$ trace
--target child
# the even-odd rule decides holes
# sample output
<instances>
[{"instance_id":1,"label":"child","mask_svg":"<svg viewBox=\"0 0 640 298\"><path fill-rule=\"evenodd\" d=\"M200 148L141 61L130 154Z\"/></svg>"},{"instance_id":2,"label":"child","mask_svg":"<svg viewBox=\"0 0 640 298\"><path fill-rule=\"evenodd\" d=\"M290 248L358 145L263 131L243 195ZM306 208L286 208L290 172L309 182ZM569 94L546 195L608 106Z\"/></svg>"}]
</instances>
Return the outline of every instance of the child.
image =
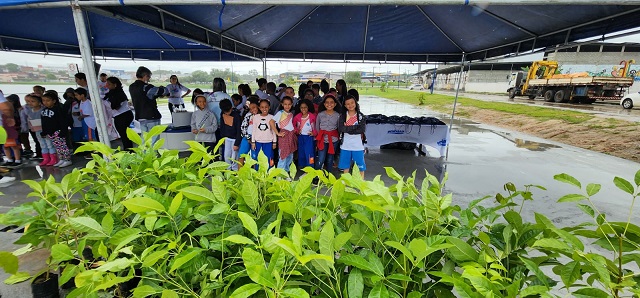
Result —
<instances>
[{"instance_id":1,"label":"child","mask_svg":"<svg viewBox=\"0 0 640 298\"><path fill-rule=\"evenodd\" d=\"M59 167L66 167L72 164L71 159L71 152L66 144L65 137L67 132L67 128L64 111L58 97L57 93L48 91L42 96L42 102L44 106L41 112L42 128L41 136L49 139L55 147L56 151L60 158L59 158L54 154L50 156L51 160L47 165L51 165Z\"/></svg>"},{"instance_id":2,"label":"child","mask_svg":"<svg viewBox=\"0 0 640 298\"><path fill-rule=\"evenodd\" d=\"M190 89L180 84L178 79L176 75L171 75L170 80L171 84L167 85L166 88L169 91L168 106L171 114L174 112L174 108L180 108L184 109L185 107L183 98L188 95L191 91Z\"/></svg>"},{"instance_id":3,"label":"child","mask_svg":"<svg viewBox=\"0 0 640 298\"><path fill-rule=\"evenodd\" d=\"M238 112L232 106L231 100L227 99L223 99L219 104L221 111L220 117L221 121L220 126L220 134L221 138L226 138L225 140L223 153L224 161L228 163L231 170L237 170L237 154L241 140L236 140L237 136L240 135L240 127L242 120ZM238 94L234 94L233 97L238 97Z\"/></svg>"},{"instance_id":4,"label":"child","mask_svg":"<svg viewBox=\"0 0 640 298\"><path fill-rule=\"evenodd\" d=\"M86 89L82 88L77 88L75 91L75 96L80 102L80 116L77 118L82 121L82 125L85 139L88 141L97 141L98 139L96 128L96 122L93 109L91 102L87 97L87 93Z\"/></svg>"},{"instance_id":5,"label":"child","mask_svg":"<svg viewBox=\"0 0 640 298\"><path fill-rule=\"evenodd\" d=\"M337 129L340 115L336 110L337 104L336 97L330 93L325 96L323 103L320 107L320 111L316 118L316 129L318 133L316 137L318 152L318 159L316 165L316 169L322 169L326 164L327 172L333 172L333 165L334 155L337 151L337 147L339 136Z\"/></svg>"},{"instance_id":6,"label":"child","mask_svg":"<svg viewBox=\"0 0 640 298\"><path fill-rule=\"evenodd\" d=\"M25 110L29 130L35 134L38 142L42 150L43 161L38 165L43 166L54 165L57 161L49 165L53 158L56 154L56 150L51 140L47 138L43 138L41 135L42 129L41 119L42 105L42 98L34 94L30 94L25 97L25 99L30 108Z\"/></svg>"},{"instance_id":7,"label":"child","mask_svg":"<svg viewBox=\"0 0 640 298\"><path fill-rule=\"evenodd\" d=\"M315 143L314 138L317 133L315 127L316 117L314 113L314 106L308 99L303 99L299 104L297 113L293 120L295 132L298 136L298 168L302 169L308 166L314 167L315 149Z\"/></svg>"},{"instance_id":8,"label":"child","mask_svg":"<svg viewBox=\"0 0 640 298\"><path fill-rule=\"evenodd\" d=\"M197 109L193 112L191 120L191 127L192 131L195 135L195 140L203 144L209 153L213 153L216 140L215 135L218 125L216 118L213 114L207 107L207 98L203 95L197 95L195 99Z\"/></svg>"},{"instance_id":9,"label":"child","mask_svg":"<svg viewBox=\"0 0 640 298\"><path fill-rule=\"evenodd\" d=\"M240 134L241 143L238 152L238 162L241 167L244 163L244 155L249 153L251 149L250 145L253 128L253 116L258 114L258 96L252 95L247 99L248 105L247 113L246 113L241 124Z\"/></svg>"},{"instance_id":10,"label":"child","mask_svg":"<svg viewBox=\"0 0 640 298\"><path fill-rule=\"evenodd\" d=\"M342 169L344 173L348 173L350 169L352 160L357 165L363 178L366 167L364 159L364 146L363 142L366 129L366 124L364 115L360 111L359 106L354 96L349 94L345 96L345 110L341 115L338 124L338 131L341 135L342 141L339 162L339 168Z\"/></svg>"},{"instance_id":11,"label":"child","mask_svg":"<svg viewBox=\"0 0 640 298\"><path fill-rule=\"evenodd\" d=\"M74 96L73 100L70 105L71 118L72 124L71 130L72 138L71 137L72 143L72 147L77 149L80 145L80 142L86 141L83 130L82 122L79 118L80 114L80 101L75 98L75 90L74 92ZM67 116L67 122L69 119Z\"/></svg>"},{"instance_id":12,"label":"child","mask_svg":"<svg viewBox=\"0 0 640 298\"><path fill-rule=\"evenodd\" d=\"M0 97L0 110L3 120L2 125L8 135L4 145L5 161L5 166L10 167L14 167L21 166L21 147L19 143L19 127L16 129L16 122L13 104L3 96ZM7 97L13 96L11 94Z\"/></svg>"},{"instance_id":13,"label":"child","mask_svg":"<svg viewBox=\"0 0 640 298\"><path fill-rule=\"evenodd\" d=\"M277 112L274 116L278 130L279 130L278 135L279 159L277 167L283 169L288 172L293 159L293 154L297 149L297 140L294 131L292 107L293 105L293 99L286 95L282 100L281 104L283 109Z\"/></svg>"},{"instance_id":14,"label":"child","mask_svg":"<svg viewBox=\"0 0 640 298\"><path fill-rule=\"evenodd\" d=\"M253 118L253 133L251 137L252 158L257 160L259 152L262 151L266 156L269 161L269 167L273 166L273 151L276 147L277 141L277 136L275 130L275 122L272 115L269 113L270 103L268 99L263 99L259 101L259 108L260 114L254 115Z\"/></svg>"}]
</instances>

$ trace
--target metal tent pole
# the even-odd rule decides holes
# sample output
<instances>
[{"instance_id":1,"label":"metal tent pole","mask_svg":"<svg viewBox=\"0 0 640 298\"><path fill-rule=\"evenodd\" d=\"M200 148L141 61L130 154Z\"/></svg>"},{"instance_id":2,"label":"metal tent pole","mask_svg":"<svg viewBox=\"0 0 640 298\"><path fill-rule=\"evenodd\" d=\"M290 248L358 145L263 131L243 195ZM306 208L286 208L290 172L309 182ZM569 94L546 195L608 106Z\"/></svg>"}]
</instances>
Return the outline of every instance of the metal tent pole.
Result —
<instances>
[{"instance_id":1,"label":"metal tent pole","mask_svg":"<svg viewBox=\"0 0 640 298\"><path fill-rule=\"evenodd\" d=\"M447 143L447 148L445 156L445 160L449 160L448 159L450 144L450 137L452 128L454 121L455 111L456 109L459 92L460 87L464 70L464 66L466 55L467 54L463 54L462 57L461 64L461 68L457 82L456 90L455 94L454 103L452 110L450 122L447 135L449 136L449 140Z\"/></svg>"},{"instance_id":2,"label":"metal tent pole","mask_svg":"<svg viewBox=\"0 0 640 298\"><path fill-rule=\"evenodd\" d=\"M97 85L97 76L92 58L92 56L89 39L87 33L86 26L82 9L78 6L72 6L72 10L79 46L80 51L85 68L85 72L87 79L92 106L96 119L97 130L99 134L100 142L110 147L111 145L109 139L105 117L104 109Z\"/></svg>"},{"instance_id":3,"label":"metal tent pole","mask_svg":"<svg viewBox=\"0 0 640 298\"><path fill-rule=\"evenodd\" d=\"M266 59L262 59L263 65L263 78L265 78L268 82L269 80L267 76L268 75L267 72Z\"/></svg>"}]
</instances>

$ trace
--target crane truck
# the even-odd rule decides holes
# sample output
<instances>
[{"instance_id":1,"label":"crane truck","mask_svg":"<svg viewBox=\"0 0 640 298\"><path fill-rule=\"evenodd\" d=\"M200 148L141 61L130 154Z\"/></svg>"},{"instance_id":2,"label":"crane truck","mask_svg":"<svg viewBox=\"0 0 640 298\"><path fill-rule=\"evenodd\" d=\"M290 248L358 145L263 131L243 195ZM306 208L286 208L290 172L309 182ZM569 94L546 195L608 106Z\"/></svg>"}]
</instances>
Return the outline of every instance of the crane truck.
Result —
<instances>
[{"instance_id":1,"label":"crane truck","mask_svg":"<svg viewBox=\"0 0 640 298\"><path fill-rule=\"evenodd\" d=\"M520 96L526 96L532 100L539 96L543 96L545 101L552 102L586 103L591 104L598 100L618 100L623 107L629 109L633 106L633 102L625 101L624 94L633 83L634 77L627 77L629 67L633 60L629 61L623 61L625 66L621 69L618 77L608 76L589 76L585 73L581 75L556 75L555 73L558 68L558 61L534 61L527 72L521 71L512 74L509 78L509 87L507 91L510 99Z\"/></svg>"}]
</instances>

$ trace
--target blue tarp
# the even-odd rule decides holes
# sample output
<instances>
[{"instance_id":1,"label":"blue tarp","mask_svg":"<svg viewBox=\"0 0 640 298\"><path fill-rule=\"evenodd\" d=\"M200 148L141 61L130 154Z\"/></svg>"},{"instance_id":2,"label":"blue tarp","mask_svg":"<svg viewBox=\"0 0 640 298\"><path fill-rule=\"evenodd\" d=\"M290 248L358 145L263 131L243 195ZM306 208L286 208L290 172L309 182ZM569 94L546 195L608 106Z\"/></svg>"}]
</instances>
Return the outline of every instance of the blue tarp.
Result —
<instances>
[{"instance_id":1,"label":"blue tarp","mask_svg":"<svg viewBox=\"0 0 640 298\"><path fill-rule=\"evenodd\" d=\"M482 8L468 5L329 6L237 5L222 5L204 1L202 5L117 6L85 7L94 55L99 56L161 60L245 60L266 58L285 59L394 61L415 62L459 62L465 53L468 60L478 60L550 46L627 29L640 27L640 6L624 5L490 5ZM73 54L79 54L71 7L10 9L0 7L0 46L6 50L13 50ZM13 5L48 1L4 1L1 5Z\"/></svg>"}]
</instances>

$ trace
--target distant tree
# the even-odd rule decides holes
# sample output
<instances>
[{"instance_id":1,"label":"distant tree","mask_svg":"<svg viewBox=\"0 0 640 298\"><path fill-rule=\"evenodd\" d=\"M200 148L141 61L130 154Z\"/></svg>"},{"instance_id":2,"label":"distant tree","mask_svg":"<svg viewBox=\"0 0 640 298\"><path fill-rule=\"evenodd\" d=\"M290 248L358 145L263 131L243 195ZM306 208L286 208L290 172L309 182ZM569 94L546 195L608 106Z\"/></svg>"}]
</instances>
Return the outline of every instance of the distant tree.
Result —
<instances>
[{"instance_id":1,"label":"distant tree","mask_svg":"<svg viewBox=\"0 0 640 298\"><path fill-rule=\"evenodd\" d=\"M56 80L57 78L54 74L50 73L47 73L46 75L46 79L49 80Z\"/></svg>"},{"instance_id":2,"label":"distant tree","mask_svg":"<svg viewBox=\"0 0 640 298\"><path fill-rule=\"evenodd\" d=\"M292 87L296 88L296 84L297 82L295 77L290 76L283 80L283 82L288 86L294 86Z\"/></svg>"},{"instance_id":3,"label":"distant tree","mask_svg":"<svg viewBox=\"0 0 640 298\"><path fill-rule=\"evenodd\" d=\"M10 72L18 72L20 70L20 66L16 64L12 63L7 63L9 64L5 64L5 68Z\"/></svg>"},{"instance_id":4,"label":"distant tree","mask_svg":"<svg viewBox=\"0 0 640 298\"><path fill-rule=\"evenodd\" d=\"M213 81L213 77L208 73L204 71L198 70L191 72L191 78L192 82L202 83L211 82Z\"/></svg>"},{"instance_id":5,"label":"distant tree","mask_svg":"<svg viewBox=\"0 0 640 298\"><path fill-rule=\"evenodd\" d=\"M249 71L248 74L249 75L255 78L258 78L259 74L257 70L253 69Z\"/></svg>"},{"instance_id":6,"label":"distant tree","mask_svg":"<svg viewBox=\"0 0 640 298\"><path fill-rule=\"evenodd\" d=\"M356 85L361 83L362 81L361 73L358 71L350 71L346 73L345 77L345 81L349 86L352 85Z\"/></svg>"}]
</instances>

